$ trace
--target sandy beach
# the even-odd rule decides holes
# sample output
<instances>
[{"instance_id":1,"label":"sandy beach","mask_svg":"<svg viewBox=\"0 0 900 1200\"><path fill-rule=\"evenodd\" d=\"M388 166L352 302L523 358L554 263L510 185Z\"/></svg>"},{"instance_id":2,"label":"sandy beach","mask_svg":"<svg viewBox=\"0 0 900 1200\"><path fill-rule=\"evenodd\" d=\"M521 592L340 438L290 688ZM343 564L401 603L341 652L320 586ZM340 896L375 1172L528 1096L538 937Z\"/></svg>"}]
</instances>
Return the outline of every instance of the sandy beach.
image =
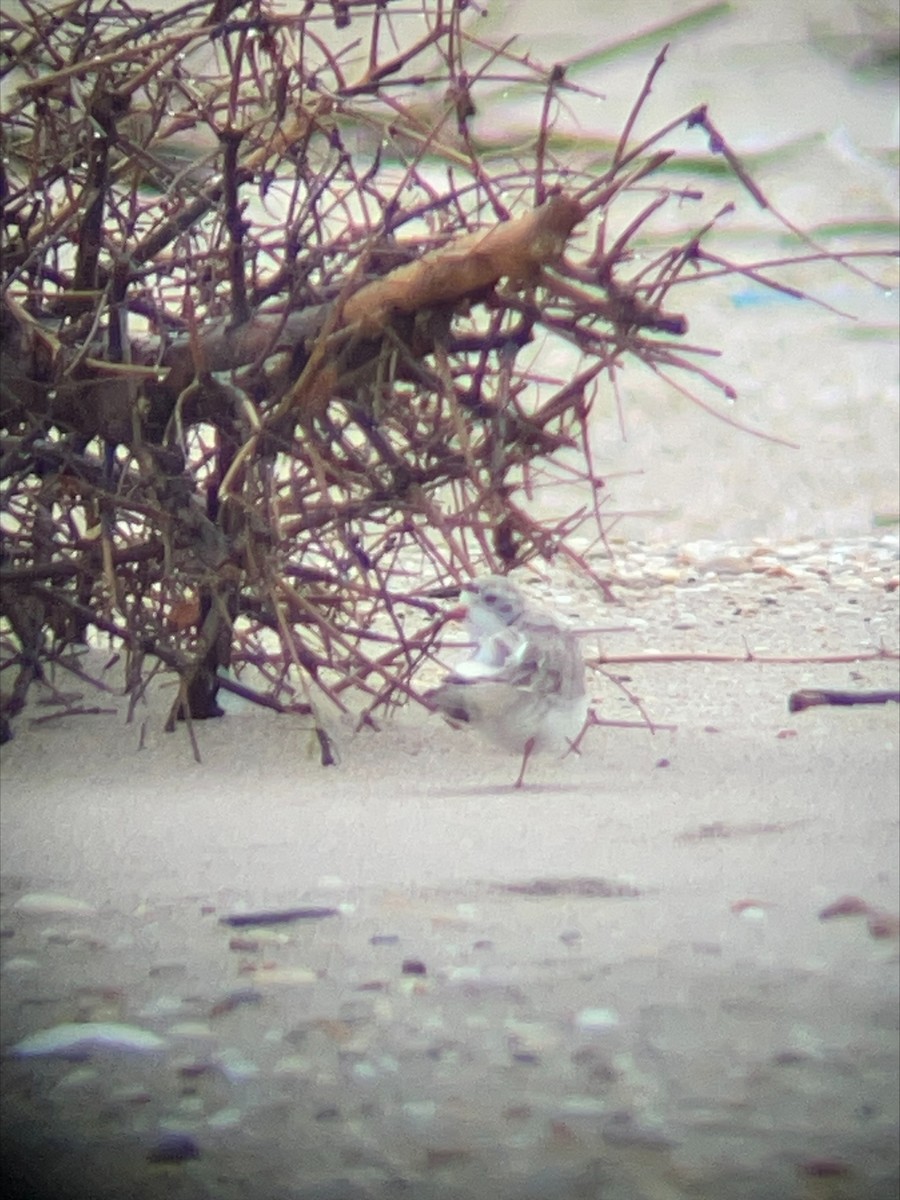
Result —
<instances>
[{"instance_id":1,"label":"sandy beach","mask_svg":"<svg viewBox=\"0 0 900 1200\"><path fill-rule=\"evenodd\" d=\"M787 695L804 686L873 690L897 687L897 661L872 657L896 623L896 545L889 535L835 546L773 547L721 555L717 574L684 554L632 552L633 581L616 652L780 656L860 655L841 664L672 662L617 669L661 730L606 726L591 730L580 758L536 761L526 789L513 791L514 760L423 714L403 714L381 731L340 735L341 765L322 770L299 721L247 711L198 728L203 765L193 762L186 734L162 735L165 692L131 725L112 713L20 725L3 761L3 953L4 1123L12 1194L24 1197L441 1197L889 1197L896 1194L897 706L787 710ZM639 717L617 685L597 674L591 688L601 720ZM609 623L611 617L571 581L556 580L580 623ZM300 908L312 914L283 924L224 924L223 918ZM28 1035L56 1030L56 1053L30 1053ZM128 1043L143 1031L161 1039L150 1051ZM84 1044L95 1022L103 1045Z\"/></svg>"},{"instance_id":2,"label":"sandy beach","mask_svg":"<svg viewBox=\"0 0 900 1200\"><path fill-rule=\"evenodd\" d=\"M827 310L736 290L692 311L691 340L723 348L722 371L741 394L731 415L798 448L746 435L642 377L623 376L627 441L612 407L598 405L594 453L611 478L614 543L591 564L613 582L616 604L559 562L523 574L536 595L582 632L585 656L623 659L588 674L597 719L577 757L535 759L523 790L512 789L518 761L410 705L371 730L326 713L340 762L324 769L308 722L239 705L196 727L200 764L184 729L162 732L175 685L162 676L129 721L110 647L95 643L80 665L110 682L101 692L61 669L52 682L86 713L64 716L36 686L0 761L0 996L4 1194L15 1200L890 1200L898 1198L898 937L900 738L896 703L788 710L789 695L802 689L898 691L898 430L896 294L830 267L815 282ZM896 220L896 165L875 150L891 145L897 82L864 81L813 45L806 8L757 28L752 5L737 5L733 25L672 51L673 112L718 85L738 145L781 143L815 128L821 134L764 181L800 224L860 220ZM612 65L603 89L615 95L628 73L633 98L648 64L631 56ZM804 86L795 111L785 99L785 62Z\"/></svg>"}]
</instances>

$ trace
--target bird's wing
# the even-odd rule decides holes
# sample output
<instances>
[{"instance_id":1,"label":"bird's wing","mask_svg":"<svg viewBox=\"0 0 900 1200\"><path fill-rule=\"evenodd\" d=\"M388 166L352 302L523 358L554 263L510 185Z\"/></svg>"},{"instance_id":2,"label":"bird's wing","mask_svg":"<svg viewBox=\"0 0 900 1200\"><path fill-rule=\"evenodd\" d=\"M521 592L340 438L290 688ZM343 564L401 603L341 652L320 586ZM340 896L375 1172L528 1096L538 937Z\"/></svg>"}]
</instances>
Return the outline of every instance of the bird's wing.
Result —
<instances>
[{"instance_id":1,"label":"bird's wing","mask_svg":"<svg viewBox=\"0 0 900 1200\"><path fill-rule=\"evenodd\" d=\"M490 684L516 688L526 688L530 686L541 663L540 645L518 630L509 628L481 641L475 655L459 664L447 677L447 681L465 685Z\"/></svg>"},{"instance_id":2,"label":"bird's wing","mask_svg":"<svg viewBox=\"0 0 900 1200\"><path fill-rule=\"evenodd\" d=\"M558 695L573 698L584 693L584 661L576 638L549 616L545 618L533 618L518 629L516 643L508 643L508 652L503 660L487 677L517 689L532 689L545 696Z\"/></svg>"}]
</instances>

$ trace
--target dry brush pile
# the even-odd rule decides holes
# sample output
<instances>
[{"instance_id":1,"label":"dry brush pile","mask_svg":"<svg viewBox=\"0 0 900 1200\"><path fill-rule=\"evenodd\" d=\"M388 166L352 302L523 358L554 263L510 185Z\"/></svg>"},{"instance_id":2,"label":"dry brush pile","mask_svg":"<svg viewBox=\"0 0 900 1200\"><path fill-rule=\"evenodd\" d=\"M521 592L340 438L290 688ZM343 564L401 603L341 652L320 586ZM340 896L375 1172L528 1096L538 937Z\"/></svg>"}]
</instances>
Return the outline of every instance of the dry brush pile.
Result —
<instances>
[{"instance_id":1,"label":"dry brush pile","mask_svg":"<svg viewBox=\"0 0 900 1200\"><path fill-rule=\"evenodd\" d=\"M21 710L29 685L92 631L108 632L125 653L134 697L157 667L176 671L181 684L170 720L217 715L217 690L224 685L272 707L315 714L321 696L362 718L417 693L414 677L441 629L441 602L463 578L561 554L589 573L567 539L576 531L604 540L603 482L592 465L587 425L596 396L631 356L690 394L695 381L729 392L704 366L711 351L686 343L687 321L669 294L681 282L738 270L777 287L771 272L721 261L703 243L723 211L707 214L690 234L652 255L634 256L633 245L665 207L702 196L672 186L666 136L684 125L733 173L736 194L767 203L701 106L639 139L634 126L665 55L660 53L616 145L599 167L561 155L552 120L573 85L560 65L541 66L512 45L491 46L478 35L478 11L457 0L429 0L418 7L366 0L286 6L204 0L160 13L112 0L73 0L52 13L34 6L3 18L2 369L3 670L6 716ZM541 117L527 145L501 149L477 140L479 107L501 83L541 97ZM585 502L561 521L534 516L527 498L561 455ZM537 377L534 348L542 338L567 343L579 368L566 380ZM326 732L316 719L325 762L331 753Z\"/></svg>"}]
</instances>

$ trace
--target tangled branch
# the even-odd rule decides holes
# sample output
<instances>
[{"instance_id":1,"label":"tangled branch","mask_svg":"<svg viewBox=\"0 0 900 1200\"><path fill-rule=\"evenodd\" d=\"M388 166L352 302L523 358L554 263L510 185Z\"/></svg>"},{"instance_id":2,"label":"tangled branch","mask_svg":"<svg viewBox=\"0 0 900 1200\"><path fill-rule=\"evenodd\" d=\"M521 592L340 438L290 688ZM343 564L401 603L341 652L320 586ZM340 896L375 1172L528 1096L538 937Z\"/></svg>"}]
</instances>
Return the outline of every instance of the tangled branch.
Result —
<instances>
[{"instance_id":1,"label":"tangled branch","mask_svg":"<svg viewBox=\"0 0 900 1200\"><path fill-rule=\"evenodd\" d=\"M702 130L758 204L766 201L701 107L636 143L633 128L665 55L661 53L605 170L592 172L555 157L551 114L570 84L563 66L542 67L510 46L489 47L469 31L467 5L439 0L413 13L392 3L352 0L279 14L260 3L192 3L155 15L108 0L2 20L8 103L2 117L2 557L4 666L16 672L6 712L19 711L31 682L93 629L111 635L127 650L132 690L154 660L177 672L182 685L170 719L218 716L217 691L223 685L271 707L312 714L327 756L321 701L370 721L378 711L418 695L414 674L432 654L441 628L440 601L470 574L564 555L607 596L610 589L568 542L575 530L605 541L610 519L590 454L588 424L595 395L629 358L638 360L702 402L692 385L731 390L703 365L713 351L686 344L687 319L669 299L676 285L725 270L783 288L769 270L724 262L703 247L724 209L653 259L635 260L632 249L663 207L702 194L672 189L663 170L675 154L661 143L679 125ZM479 106L501 76L541 93L543 114L529 153L499 157L481 148L472 130ZM527 498L562 470L582 483L585 503L559 521L535 513ZM536 375L534 351L547 343L568 345L576 369L564 381Z\"/></svg>"}]
</instances>

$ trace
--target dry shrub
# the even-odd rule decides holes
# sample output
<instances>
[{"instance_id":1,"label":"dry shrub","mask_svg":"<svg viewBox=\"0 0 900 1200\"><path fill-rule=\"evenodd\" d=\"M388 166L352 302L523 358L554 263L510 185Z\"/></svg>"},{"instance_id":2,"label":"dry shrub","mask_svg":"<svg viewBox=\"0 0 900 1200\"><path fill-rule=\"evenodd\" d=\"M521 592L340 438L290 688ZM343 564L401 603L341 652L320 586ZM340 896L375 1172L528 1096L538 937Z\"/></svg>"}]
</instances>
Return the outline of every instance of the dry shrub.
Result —
<instances>
[{"instance_id":1,"label":"dry shrub","mask_svg":"<svg viewBox=\"0 0 900 1200\"><path fill-rule=\"evenodd\" d=\"M542 67L510 46L490 46L477 36L477 13L463 3L309 3L280 10L261 3L189 3L167 12L84 1L4 20L3 207L3 592L7 714L21 709L29 683L93 629L111 634L128 654L128 685L137 698L153 664L176 670L182 684L170 719L218 715L217 690L224 685L273 708L316 713L321 696L362 719L417 692L414 677L441 629L441 600L469 575L563 555L608 594L608 585L568 543L574 532L604 541L603 484L591 462L587 427L595 395L632 356L688 392L694 379L729 392L703 365L711 351L684 344L687 322L668 295L681 279L739 271L775 287L771 273L718 260L703 244L724 209L663 251L636 259L632 244L666 207L703 196L672 186L665 136L690 126L732 171L736 192L766 201L700 106L639 141L632 130L665 52L660 53L609 160L590 170L554 150L552 113L571 85L564 66ZM506 153L479 144L472 129L481 97L498 77L544 98L531 144ZM584 501L561 520L537 516L527 501L554 465L583 487ZM542 339L569 344L577 369L564 381L537 378L533 346ZM317 718L324 762L331 758L327 734Z\"/></svg>"}]
</instances>

